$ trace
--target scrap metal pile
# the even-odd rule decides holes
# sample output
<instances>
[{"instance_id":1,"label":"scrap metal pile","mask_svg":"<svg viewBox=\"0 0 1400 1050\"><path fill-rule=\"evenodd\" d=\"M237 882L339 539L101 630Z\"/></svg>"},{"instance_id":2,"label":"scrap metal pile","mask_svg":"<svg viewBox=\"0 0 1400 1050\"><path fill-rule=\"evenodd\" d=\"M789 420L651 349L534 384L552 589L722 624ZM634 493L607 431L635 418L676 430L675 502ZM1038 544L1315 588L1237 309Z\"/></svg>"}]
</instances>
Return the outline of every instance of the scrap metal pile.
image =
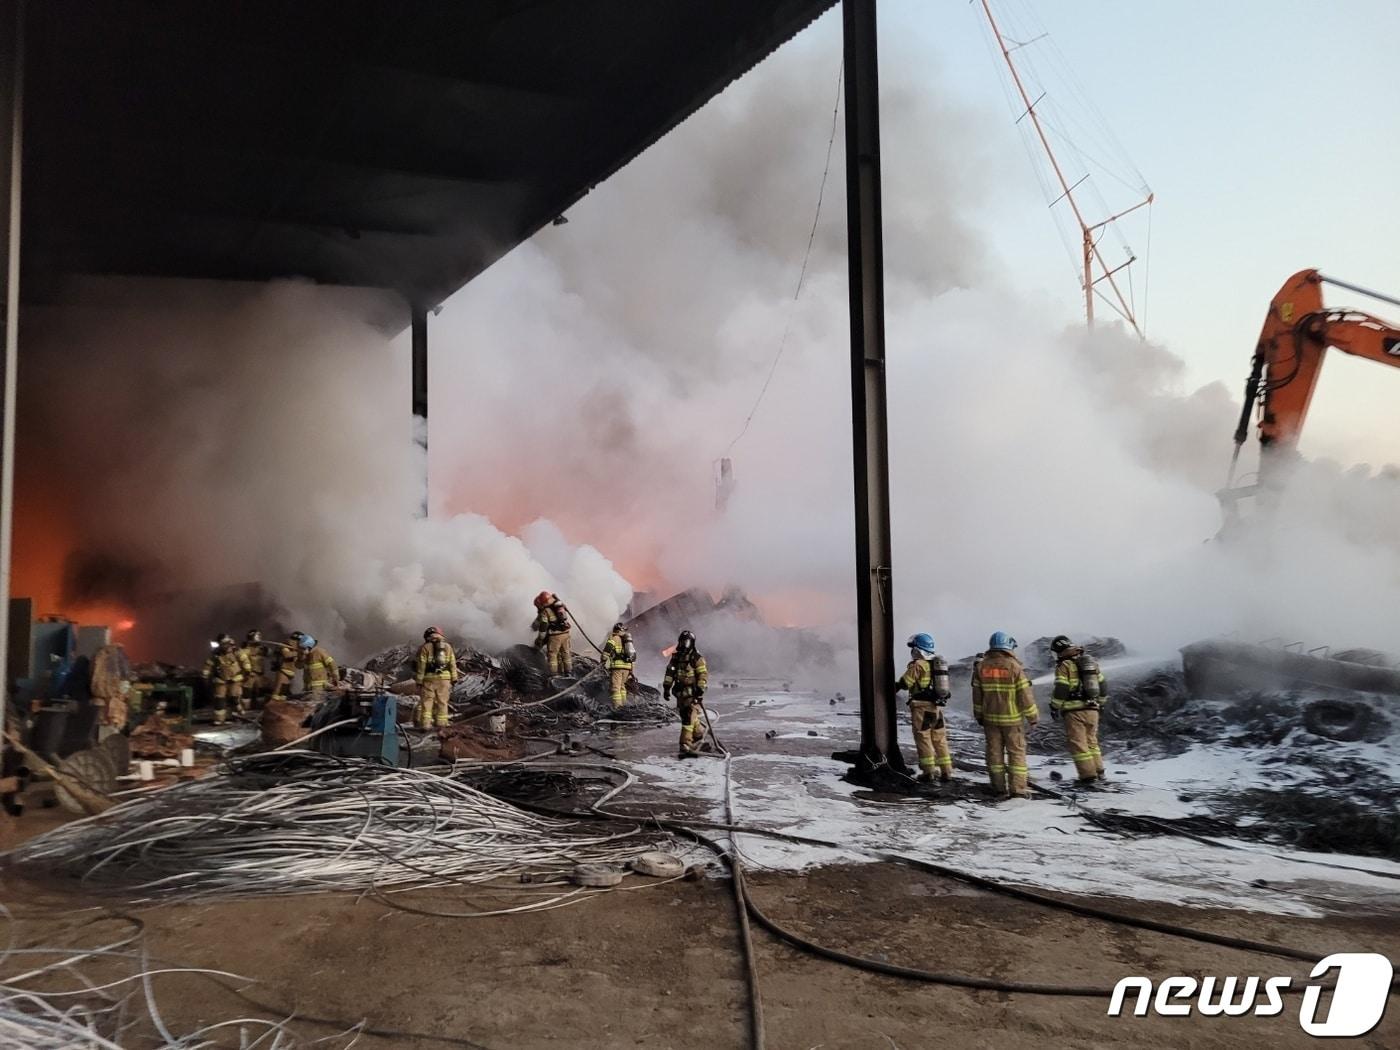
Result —
<instances>
[{"instance_id":1,"label":"scrap metal pile","mask_svg":"<svg viewBox=\"0 0 1400 1050\"><path fill-rule=\"evenodd\" d=\"M560 820L534 815L469 786L451 771L396 769L369 762L339 760L306 752L282 752L232 761L228 772L125 803L97 817L67 825L25 843L6 858L27 873L51 873L75 877L134 902L245 897L344 889L379 896L407 887L488 887L524 893L527 901L512 912L552 907L578 894L565 883L578 866L604 865L621 869L634 857L671 845L670 837L634 828ZM486 907L468 914L500 913Z\"/></svg>"},{"instance_id":2,"label":"scrap metal pile","mask_svg":"<svg viewBox=\"0 0 1400 1050\"><path fill-rule=\"evenodd\" d=\"M578 653L573 656L574 676L579 684L544 704L538 702L564 690L565 683L549 676L542 654L530 646L520 645L494 656L462 646L457 650L460 679L452 688L450 707L454 721L493 710L510 715L518 727L528 732L588 726L601 719L625 721L669 721L674 713L656 688L633 682L629 687L628 703L618 712L611 707L605 675L600 674L598 660ZM379 653L365 662L362 670L374 676L393 692L407 691L411 685L417 645L399 645Z\"/></svg>"}]
</instances>

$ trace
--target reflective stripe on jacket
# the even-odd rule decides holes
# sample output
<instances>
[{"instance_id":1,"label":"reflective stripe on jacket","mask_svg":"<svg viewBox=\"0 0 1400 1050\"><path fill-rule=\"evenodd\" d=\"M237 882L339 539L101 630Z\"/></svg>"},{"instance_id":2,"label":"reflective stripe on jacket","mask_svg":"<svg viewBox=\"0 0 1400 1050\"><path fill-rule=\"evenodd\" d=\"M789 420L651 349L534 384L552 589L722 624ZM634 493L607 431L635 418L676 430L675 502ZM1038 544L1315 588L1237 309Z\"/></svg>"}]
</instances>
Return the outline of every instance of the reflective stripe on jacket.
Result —
<instances>
[{"instance_id":1,"label":"reflective stripe on jacket","mask_svg":"<svg viewBox=\"0 0 1400 1050\"><path fill-rule=\"evenodd\" d=\"M415 668L415 681L420 685L426 680L442 680L457 681L461 674L457 667L455 653L451 645L445 641L426 641L418 650Z\"/></svg>"},{"instance_id":2,"label":"reflective stripe on jacket","mask_svg":"<svg viewBox=\"0 0 1400 1050\"><path fill-rule=\"evenodd\" d=\"M678 691L684 691L689 695L704 691L708 684L708 671L704 657L692 649L686 656L678 652L671 657L664 674L663 684Z\"/></svg>"},{"instance_id":3,"label":"reflective stripe on jacket","mask_svg":"<svg viewBox=\"0 0 1400 1050\"><path fill-rule=\"evenodd\" d=\"M248 673L260 676L266 673L267 665L267 654L263 643L253 643L242 647L241 652L247 660L250 669Z\"/></svg>"},{"instance_id":4,"label":"reflective stripe on jacket","mask_svg":"<svg viewBox=\"0 0 1400 1050\"><path fill-rule=\"evenodd\" d=\"M899 680L899 686L910 693L909 702L914 702L920 694L931 690L932 682L931 664L921 657L915 657L909 663L904 674Z\"/></svg>"},{"instance_id":5,"label":"reflective stripe on jacket","mask_svg":"<svg viewBox=\"0 0 1400 1050\"><path fill-rule=\"evenodd\" d=\"M1053 709L1060 711L1082 710L1089 707L1100 708L1107 703L1106 679L1100 670L1098 676L1100 696L1090 701L1080 695L1080 673L1077 660L1083 649L1075 648L1064 652L1055 669L1055 681L1051 705Z\"/></svg>"},{"instance_id":6,"label":"reflective stripe on jacket","mask_svg":"<svg viewBox=\"0 0 1400 1050\"><path fill-rule=\"evenodd\" d=\"M556 602L539 610L536 619L532 622L532 627L538 634L545 635L566 633L570 631L571 625L566 612L561 603Z\"/></svg>"},{"instance_id":7,"label":"reflective stripe on jacket","mask_svg":"<svg viewBox=\"0 0 1400 1050\"><path fill-rule=\"evenodd\" d=\"M332 686L338 683L338 673L336 664L332 656L322 646L317 646L304 655L305 683L308 690Z\"/></svg>"},{"instance_id":8,"label":"reflective stripe on jacket","mask_svg":"<svg viewBox=\"0 0 1400 1050\"><path fill-rule=\"evenodd\" d=\"M277 668L280 673L289 679L293 677L296 669L300 662L300 655L298 647L290 643L283 643L276 646L278 659Z\"/></svg>"},{"instance_id":9,"label":"reflective stripe on jacket","mask_svg":"<svg viewBox=\"0 0 1400 1050\"><path fill-rule=\"evenodd\" d=\"M1022 719L1037 720L1039 715L1032 688L1021 663L1013 654L998 651L987 652L972 678L973 708L974 716L987 724L1000 725L1017 725Z\"/></svg>"},{"instance_id":10,"label":"reflective stripe on jacket","mask_svg":"<svg viewBox=\"0 0 1400 1050\"><path fill-rule=\"evenodd\" d=\"M211 654L202 673L204 678L219 682L232 683L242 682L245 676L253 674L251 665L245 653L239 649L228 652L219 651Z\"/></svg>"},{"instance_id":11,"label":"reflective stripe on jacket","mask_svg":"<svg viewBox=\"0 0 1400 1050\"><path fill-rule=\"evenodd\" d=\"M629 670L633 668L633 663L625 658L625 649L627 638L627 634L610 634L603 647L603 656L605 668L609 670Z\"/></svg>"}]
</instances>

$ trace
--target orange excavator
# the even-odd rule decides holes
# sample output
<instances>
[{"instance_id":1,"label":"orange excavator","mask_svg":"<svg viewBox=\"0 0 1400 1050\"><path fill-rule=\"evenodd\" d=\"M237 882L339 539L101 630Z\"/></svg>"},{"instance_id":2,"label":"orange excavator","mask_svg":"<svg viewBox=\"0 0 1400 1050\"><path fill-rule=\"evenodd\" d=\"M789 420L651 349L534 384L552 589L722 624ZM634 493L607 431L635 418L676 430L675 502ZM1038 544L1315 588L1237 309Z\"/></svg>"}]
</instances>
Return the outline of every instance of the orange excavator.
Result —
<instances>
[{"instance_id":1,"label":"orange excavator","mask_svg":"<svg viewBox=\"0 0 1400 1050\"><path fill-rule=\"evenodd\" d=\"M1283 469L1293 458L1328 347L1350 354L1400 368L1400 329L1365 312L1324 307L1321 286L1327 284L1400 307L1399 299L1329 277L1316 270L1304 270L1290 277L1272 300L1254 355L1238 427L1234 435L1235 449L1226 488L1219 493L1225 511L1227 528L1238 516L1239 500L1276 490ZM1254 484L1234 486L1235 472L1257 403L1261 463Z\"/></svg>"}]
</instances>

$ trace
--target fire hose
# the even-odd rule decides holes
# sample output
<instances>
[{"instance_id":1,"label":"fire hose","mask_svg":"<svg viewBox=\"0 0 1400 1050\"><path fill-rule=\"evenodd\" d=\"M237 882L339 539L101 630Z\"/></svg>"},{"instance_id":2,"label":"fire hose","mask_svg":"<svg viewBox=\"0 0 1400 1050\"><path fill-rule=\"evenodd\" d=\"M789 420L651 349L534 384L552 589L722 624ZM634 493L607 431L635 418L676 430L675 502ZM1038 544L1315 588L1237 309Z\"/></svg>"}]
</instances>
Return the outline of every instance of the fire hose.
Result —
<instances>
[{"instance_id":1,"label":"fire hose","mask_svg":"<svg viewBox=\"0 0 1400 1050\"><path fill-rule=\"evenodd\" d=\"M726 823L649 817L661 829L688 835L722 853L722 849L698 833L697 829L749 834L794 844L863 854L883 862L903 865L926 873L963 882L978 889L1090 919L1237 950L1314 964L1326 956L1287 946L1205 931L1177 924L1130 915L1029 890L970 872L883 850L732 823L728 769L726 761ZM745 910L763 927L793 945L847 965L916 980L993 990L1037 994L1108 997L1110 990L1020 983L919 970L850 955L818 944L781 926L757 908L744 892ZM611 820L636 821L639 817L600 808L636 779L616 766L593 763L587 765L629 778L587 811L538 807L544 812L582 818L590 816ZM724 853L726 865L732 862Z\"/></svg>"}]
</instances>

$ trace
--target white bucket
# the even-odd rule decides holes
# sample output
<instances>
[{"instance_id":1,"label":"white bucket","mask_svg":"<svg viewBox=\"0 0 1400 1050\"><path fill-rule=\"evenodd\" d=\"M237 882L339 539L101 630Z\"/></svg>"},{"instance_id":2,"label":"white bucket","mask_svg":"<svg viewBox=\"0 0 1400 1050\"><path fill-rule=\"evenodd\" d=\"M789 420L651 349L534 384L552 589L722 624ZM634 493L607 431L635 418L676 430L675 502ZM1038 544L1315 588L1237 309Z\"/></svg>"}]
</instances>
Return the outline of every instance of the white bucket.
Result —
<instances>
[{"instance_id":1,"label":"white bucket","mask_svg":"<svg viewBox=\"0 0 1400 1050\"><path fill-rule=\"evenodd\" d=\"M143 781L150 781L154 779L154 762L150 760L142 760L138 762L139 777Z\"/></svg>"},{"instance_id":2,"label":"white bucket","mask_svg":"<svg viewBox=\"0 0 1400 1050\"><path fill-rule=\"evenodd\" d=\"M507 719L504 713L492 714L487 721L487 727L489 732L495 734L502 734L506 731Z\"/></svg>"},{"instance_id":3,"label":"white bucket","mask_svg":"<svg viewBox=\"0 0 1400 1050\"><path fill-rule=\"evenodd\" d=\"M194 766L194 750L191 748L185 748L181 750L179 757L179 763L181 767L188 768Z\"/></svg>"}]
</instances>

